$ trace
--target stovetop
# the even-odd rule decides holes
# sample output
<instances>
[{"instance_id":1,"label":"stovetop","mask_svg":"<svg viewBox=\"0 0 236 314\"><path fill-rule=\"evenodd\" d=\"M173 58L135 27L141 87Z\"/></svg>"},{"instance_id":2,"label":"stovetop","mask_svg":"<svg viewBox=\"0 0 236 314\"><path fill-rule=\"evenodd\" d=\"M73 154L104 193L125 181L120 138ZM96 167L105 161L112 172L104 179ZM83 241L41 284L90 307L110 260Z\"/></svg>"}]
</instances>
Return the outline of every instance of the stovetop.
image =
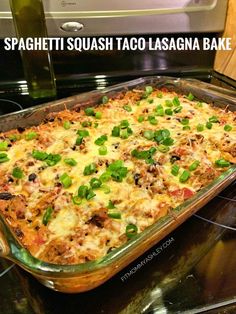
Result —
<instances>
[{"instance_id":1,"label":"stovetop","mask_svg":"<svg viewBox=\"0 0 236 314\"><path fill-rule=\"evenodd\" d=\"M91 291L73 295L62 294L52 291L38 283L33 277L10 262L2 259L0 261L0 314L70 314L74 313L89 314L108 314L201 313L236 313L236 255L235 251L236 241L236 184L234 183L214 199L166 238L103 285ZM146 75L164 75L197 78L227 88L233 88L236 83L212 72L211 67L203 62L199 68L194 66L195 58L190 66L182 66L179 58L169 66L165 59L157 59L163 63L155 67L155 56L146 55L143 60L132 58L126 60L124 68L119 71L109 72L109 65L104 72L98 71L80 74L72 73L73 63L68 71L73 74L57 75L58 98L64 97L88 90L104 88L109 85ZM8 107L1 99L16 102L25 108L43 101L32 101L27 94L26 83L22 77L22 73L18 71L18 79L12 79L10 71L7 79L0 79L0 109ZM134 63L139 60L142 64L142 70L137 63L132 65L136 70L128 71L128 65L130 60ZM159 252L151 259L147 258L154 252ZM103 56L104 67L107 58ZM110 58L109 64L113 63Z\"/></svg>"}]
</instances>

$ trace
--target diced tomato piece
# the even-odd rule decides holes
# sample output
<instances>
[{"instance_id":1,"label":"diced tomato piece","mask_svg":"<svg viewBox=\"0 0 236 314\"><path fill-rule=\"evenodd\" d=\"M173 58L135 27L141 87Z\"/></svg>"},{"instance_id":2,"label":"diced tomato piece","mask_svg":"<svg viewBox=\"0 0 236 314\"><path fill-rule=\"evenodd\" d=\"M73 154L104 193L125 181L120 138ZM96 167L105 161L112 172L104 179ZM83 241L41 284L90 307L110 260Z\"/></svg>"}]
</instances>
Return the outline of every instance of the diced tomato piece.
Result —
<instances>
[{"instance_id":1,"label":"diced tomato piece","mask_svg":"<svg viewBox=\"0 0 236 314\"><path fill-rule=\"evenodd\" d=\"M175 190L171 192L170 191L170 195L175 197L182 198L185 200L192 197L195 193L195 192L190 189L183 187L185 188Z\"/></svg>"}]
</instances>

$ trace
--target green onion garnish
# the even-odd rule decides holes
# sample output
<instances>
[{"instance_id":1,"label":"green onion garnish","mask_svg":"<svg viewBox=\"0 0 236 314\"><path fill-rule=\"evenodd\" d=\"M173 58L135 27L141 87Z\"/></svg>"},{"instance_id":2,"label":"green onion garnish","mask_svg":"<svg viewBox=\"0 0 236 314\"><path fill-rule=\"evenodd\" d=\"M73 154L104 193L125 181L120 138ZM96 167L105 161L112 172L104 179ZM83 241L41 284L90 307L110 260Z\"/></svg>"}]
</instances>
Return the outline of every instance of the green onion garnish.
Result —
<instances>
[{"instance_id":1,"label":"green onion garnish","mask_svg":"<svg viewBox=\"0 0 236 314\"><path fill-rule=\"evenodd\" d=\"M7 151L8 147L8 142L7 141L3 141L1 142L0 143L0 151Z\"/></svg>"},{"instance_id":2,"label":"green onion garnish","mask_svg":"<svg viewBox=\"0 0 236 314\"><path fill-rule=\"evenodd\" d=\"M114 126L112 130L112 136L115 137L119 137L120 135L120 127L118 126Z\"/></svg>"},{"instance_id":3,"label":"green onion garnish","mask_svg":"<svg viewBox=\"0 0 236 314\"><path fill-rule=\"evenodd\" d=\"M111 179L111 172L107 171L105 172L102 174L101 174L99 179L103 182L106 182Z\"/></svg>"},{"instance_id":4,"label":"green onion garnish","mask_svg":"<svg viewBox=\"0 0 236 314\"><path fill-rule=\"evenodd\" d=\"M157 97L159 98L163 98L163 96L162 92L158 92Z\"/></svg>"},{"instance_id":5,"label":"green onion garnish","mask_svg":"<svg viewBox=\"0 0 236 314\"><path fill-rule=\"evenodd\" d=\"M204 125L202 124L198 124L197 127L196 127L198 132L202 132L204 129Z\"/></svg>"},{"instance_id":6,"label":"green onion garnish","mask_svg":"<svg viewBox=\"0 0 236 314\"><path fill-rule=\"evenodd\" d=\"M68 130L69 128L70 130L71 125L72 124L68 121L64 121L63 125L64 129Z\"/></svg>"},{"instance_id":7,"label":"green onion garnish","mask_svg":"<svg viewBox=\"0 0 236 314\"><path fill-rule=\"evenodd\" d=\"M183 183L187 181L190 177L190 172L188 170L184 170L179 179L180 182Z\"/></svg>"},{"instance_id":8,"label":"green onion garnish","mask_svg":"<svg viewBox=\"0 0 236 314\"><path fill-rule=\"evenodd\" d=\"M187 97L187 99L191 101L194 100L194 96L190 91Z\"/></svg>"},{"instance_id":9,"label":"green onion garnish","mask_svg":"<svg viewBox=\"0 0 236 314\"><path fill-rule=\"evenodd\" d=\"M218 159L220 160L216 160L215 163L218 167L229 167L230 166L230 162L225 160L226 159Z\"/></svg>"},{"instance_id":10,"label":"green onion garnish","mask_svg":"<svg viewBox=\"0 0 236 314\"><path fill-rule=\"evenodd\" d=\"M212 127L212 123L208 121L207 123L206 121L206 127L207 129L211 129Z\"/></svg>"},{"instance_id":11,"label":"green onion garnish","mask_svg":"<svg viewBox=\"0 0 236 314\"><path fill-rule=\"evenodd\" d=\"M189 119L185 118L184 117L181 121L181 124L184 125L188 125L189 123Z\"/></svg>"},{"instance_id":12,"label":"green onion garnish","mask_svg":"<svg viewBox=\"0 0 236 314\"><path fill-rule=\"evenodd\" d=\"M47 207L45 212L43 216L42 223L46 226L51 218L52 212L53 212L53 208L51 207Z\"/></svg>"},{"instance_id":13,"label":"green onion garnish","mask_svg":"<svg viewBox=\"0 0 236 314\"><path fill-rule=\"evenodd\" d=\"M168 108L168 109L165 110L165 114L168 115L172 115L173 113L173 111L172 110Z\"/></svg>"},{"instance_id":14,"label":"green onion garnish","mask_svg":"<svg viewBox=\"0 0 236 314\"><path fill-rule=\"evenodd\" d=\"M102 103L104 104L108 103L109 99L108 96L104 95L102 98Z\"/></svg>"},{"instance_id":15,"label":"green onion garnish","mask_svg":"<svg viewBox=\"0 0 236 314\"><path fill-rule=\"evenodd\" d=\"M146 93L151 94L153 91L153 87L151 86L146 86L145 89Z\"/></svg>"},{"instance_id":16,"label":"green onion garnish","mask_svg":"<svg viewBox=\"0 0 236 314\"><path fill-rule=\"evenodd\" d=\"M84 185L81 185L78 190L78 197L82 199L85 198L86 198L86 196L88 192L89 189L88 186Z\"/></svg>"},{"instance_id":17,"label":"green onion garnish","mask_svg":"<svg viewBox=\"0 0 236 314\"><path fill-rule=\"evenodd\" d=\"M116 210L112 209L109 209L107 213L108 217L115 219L121 219L121 213Z\"/></svg>"},{"instance_id":18,"label":"green onion garnish","mask_svg":"<svg viewBox=\"0 0 236 314\"><path fill-rule=\"evenodd\" d=\"M159 116L164 116L165 114L164 109L162 105L158 105L155 110L156 111L156 115Z\"/></svg>"},{"instance_id":19,"label":"green onion garnish","mask_svg":"<svg viewBox=\"0 0 236 314\"><path fill-rule=\"evenodd\" d=\"M82 137L88 137L90 135L88 131L86 130L78 130L76 134L77 134Z\"/></svg>"},{"instance_id":20,"label":"green onion garnish","mask_svg":"<svg viewBox=\"0 0 236 314\"><path fill-rule=\"evenodd\" d=\"M95 116L95 113L93 108L85 108L85 110L84 111L87 116Z\"/></svg>"},{"instance_id":21,"label":"green onion garnish","mask_svg":"<svg viewBox=\"0 0 236 314\"><path fill-rule=\"evenodd\" d=\"M170 146L173 145L174 141L172 138L168 137L164 139L161 143L166 146Z\"/></svg>"},{"instance_id":22,"label":"green onion garnish","mask_svg":"<svg viewBox=\"0 0 236 314\"><path fill-rule=\"evenodd\" d=\"M164 145L160 144L157 148L160 152L165 153L169 151L169 147Z\"/></svg>"},{"instance_id":23,"label":"green onion garnish","mask_svg":"<svg viewBox=\"0 0 236 314\"><path fill-rule=\"evenodd\" d=\"M150 130L147 130L143 132L143 135L146 139L151 140L154 138L154 131Z\"/></svg>"},{"instance_id":24,"label":"green onion garnish","mask_svg":"<svg viewBox=\"0 0 236 314\"><path fill-rule=\"evenodd\" d=\"M48 154L48 155L45 161L46 162L48 166L53 166L57 164L61 159L61 156L58 154Z\"/></svg>"},{"instance_id":25,"label":"green onion garnish","mask_svg":"<svg viewBox=\"0 0 236 314\"><path fill-rule=\"evenodd\" d=\"M76 166L77 165L77 161L75 159L71 158L65 158L64 161L67 165L72 166Z\"/></svg>"},{"instance_id":26,"label":"green onion garnish","mask_svg":"<svg viewBox=\"0 0 236 314\"><path fill-rule=\"evenodd\" d=\"M120 128L123 129L128 128L129 127L129 123L128 120L122 120L120 123Z\"/></svg>"},{"instance_id":27,"label":"green onion garnish","mask_svg":"<svg viewBox=\"0 0 236 314\"><path fill-rule=\"evenodd\" d=\"M124 105L123 108L125 110L128 112L131 112L132 110L131 106L129 105Z\"/></svg>"},{"instance_id":28,"label":"green onion garnish","mask_svg":"<svg viewBox=\"0 0 236 314\"><path fill-rule=\"evenodd\" d=\"M82 136L78 136L76 140L76 143L74 143L78 146L81 145L83 141L83 137Z\"/></svg>"},{"instance_id":29,"label":"green onion garnish","mask_svg":"<svg viewBox=\"0 0 236 314\"><path fill-rule=\"evenodd\" d=\"M174 164L171 169L171 173L172 175L177 176L179 172L180 167L176 164Z\"/></svg>"},{"instance_id":30,"label":"green onion garnish","mask_svg":"<svg viewBox=\"0 0 236 314\"><path fill-rule=\"evenodd\" d=\"M109 200L109 202L107 206L107 209L115 209L115 206L111 200Z\"/></svg>"},{"instance_id":31,"label":"green onion garnish","mask_svg":"<svg viewBox=\"0 0 236 314\"><path fill-rule=\"evenodd\" d=\"M172 101L172 103L176 106L180 106L180 101L178 97L176 96L175 96Z\"/></svg>"},{"instance_id":32,"label":"green onion garnish","mask_svg":"<svg viewBox=\"0 0 236 314\"><path fill-rule=\"evenodd\" d=\"M138 229L136 225L132 224L130 224L126 226L126 234L127 238L131 238L137 234L138 233Z\"/></svg>"},{"instance_id":33,"label":"green onion garnish","mask_svg":"<svg viewBox=\"0 0 236 314\"><path fill-rule=\"evenodd\" d=\"M155 125L157 125L158 121L156 120L155 116L148 116L148 122L149 120L150 124Z\"/></svg>"},{"instance_id":34,"label":"green onion garnish","mask_svg":"<svg viewBox=\"0 0 236 314\"><path fill-rule=\"evenodd\" d=\"M73 196L72 198L72 202L76 205L81 205L82 201L82 200L83 199L78 196Z\"/></svg>"},{"instance_id":35,"label":"green onion garnish","mask_svg":"<svg viewBox=\"0 0 236 314\"><path fill-rule=\"evenodd\" d=\"M184 108L181 106L179 106L175 108L174 111L176 113L182 112L180 111Z\"/></svg>"},{"instance_id":36,"label":"green onion garnish","mask_svg":"<svg viewBox=\"0 0 236 314\"><path fill-rule=\"evenodd\" d=\"M32 154L33 158L35 158L37 160L43 161L47 159L48 155L46 152L39 151L37 150L33 150Z\"/></svg>"},{"instance_id":37,"label":"green onion garnish","mask_svg":"<svg viewBox=\"0 0 236 314\"><path fill-rule=\"evenodd\" d=\"M17 167L15 167L12 172L13 177L17 178L18 179L24 178L23 177L23 170L22 172L21 168Z\"/></svg>"},{"instance_id":38,"label":"green onion garnish","mask_svg":"<svg viewBox=\"0 0 236 314\"><path fill-rule=\"evenodd\" d=\"M168 107L172 107L173 105L172 101L170 100L165 100L165 105Z\"/></svg>"},{"instance_id":39,"label":"green onion garnish","mask_svg":"<svg viewBox=\"0 0 236 314\"><path fill-rule=\"evenodd\" d=\"M62 184L64 188L69 188L72 184L72 180L70 176L68 174L64 173L65 174L61 175L59 179Z\"/></svg>"},{"instance_id":40,"label":"green onion garnish","mask_svg":"<svg viewBox=\"0 0 236 314\"><path fill-rule=\"evenodd\" d=\"M6 153L0 153L0 163L2 163L6 162L10 160L7 155Z\"/></svg>"},{"instance_id":41,"label":"green onion garnish","mask_svg":"<svg viewBox=\"0 0 236 314\"><path fill-rule=\"evenodd\" d=\"M224 130L228 132L232 130L232 126L230 125L225 125L224 128Z\"/></svg>"},{"instance_id":42,"label":"green onion garnish","mask_svg":"<svg viewBox=\"0 0 236 314\"><path fill-rule=\"evenodd\" d=\"M90 164L84 168L83 174L87 176L87 175L91 175L91 174L95 173L96 169L96 165L93 163Z\"/></svg>"},{"instance_id":43,"label":"green onion garnish","mask_svg":"<svg viewBox=\"0 0 236 314\"><path fill-rule=\"evenodd\" d=\"M36 132L32 131L28 133L25 135L25 138L27 141L35 139L39 136L38 135Z\"/></svg>"},{"instance_id":44,"label":"green onion garnish","mask_svg":"<svg viewBox=\"0 0 236 314\"><path fill-rule=\"evenodd\" d=\"M96 189L100 187L101 187L102 183L102 181L101 180L96 178L92 178L90 181L90 184L91 188Z\"/></svg>"},{"instance_id":45,"label":"green onion garnish","mask_svg":"<svg viewBox=\"0 0 236 314\"><path fill-rule=\"evenodd\" d=\"M86 199L89 200L96 196L96 195L92 189L89 189L86 195Z\"/></svg>"},{"instance_id":46,"label":"green onion garnish","mask_svg":"<svg viewBox=\"0 0 236 314\"><path fill-rule=\"evenodd\" d=\"M189 166L189 170L192 171L196 170L197 168L200 164L201 163L197 160L196 160Z\"/></svg>"},{"instance_id":47,"label":"green onion garnish","mask_svg":"<svg viewBox=\"0 0 236 314\"><path fill-rule=\"evenodd\" d=\"M143 117L145 116L140 116L138 117L138 121L139 123L143 122L145 118Z\"/></svg>"},{"instance_id":48,"label":"green onion garnish","mask_svg":"<svg viewBox=\"0 0 236 314\"><path fill-rule=\"evenodd\" d=\"M190 126L186 125L185 127L184 125L182 129L185 130L190 130L191 129Z\"/></svg>"},{"instance_id":49,"label":"green onion garnish","mask_svg":"<svg viewBox=\"0 0 236 314\"><path fill-rule=\"evenodd\" d=\"M102 117L102 113L98 111L98 112L95 113L95 118L97 119L101 119Z\"/></svg>"},{"instance_id":50,"label":"green onion garnish","mask_svg":"<svg viewBox=\"0 0 236 314\"><path fill-rule=\"evenodd\" d=\"M84 121L80 124L84 127L90 127L92 124L92 122L90 121Z\"/></svg>"},{"instance_id":51,"label":"green onion garnish","mask_svg":"<svg viewBox=\"0 0 236 314\"><path fill-rule=\"evenodd\" d=\"M220 122L219 121L217 116L213 116L209 118L209 122L214 123Z\"/></svg>"},{"instance_id":52,"label":"green onion garnish","mask_svg":"<svg viewBox=\"0 0 236 314\"><path fill-rule=\"evenodd\" d=\"M99 153L99 155L106 155L108 151L107 152L107 147L103 145L104 146L99 147L98 151Z\"/></svg>"},{"instance_id":53,"label":"green onion garnish","mask_svg":"<svg viewBox=\"0 0 236 314\"><path fill-rule=\"evenodd\" d=\"M96 139L94 143L99 146L101 146L106 142L108 138L107 135L104 135L100 136L100 137Z\"/></svg>"}]
</instances>

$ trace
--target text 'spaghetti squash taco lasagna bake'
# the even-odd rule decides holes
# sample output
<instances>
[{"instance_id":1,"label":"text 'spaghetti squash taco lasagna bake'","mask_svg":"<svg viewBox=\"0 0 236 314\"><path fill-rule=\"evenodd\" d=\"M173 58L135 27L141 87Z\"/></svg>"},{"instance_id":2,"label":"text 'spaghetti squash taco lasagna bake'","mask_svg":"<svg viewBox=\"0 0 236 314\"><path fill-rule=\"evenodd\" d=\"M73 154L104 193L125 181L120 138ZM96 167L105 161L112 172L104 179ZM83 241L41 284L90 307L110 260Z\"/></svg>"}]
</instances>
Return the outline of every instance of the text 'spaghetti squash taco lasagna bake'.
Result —
<instances>
[{"instance_id":1,"label":"text 'spaghetti squash taco lasagna bake'","mask_svg":"<svg viewBox=\"0 0 236 314\"><path fill-rule=\"evenodd\" d=\"M25 129L21 128L0 134L0 211L18 239L32 255L44 261L56 264L77 264L101 258L167 214L212 181L236 162L236 114L225 109L215 108L208 104L194 99L193 94L181 95L166 89L158 90L146 85L145 90L130 90L110 100L106 95L102 100L103 104L96 107L73 111L65 110L54 114L41 125Z\"/></svg>"}]
</instances>

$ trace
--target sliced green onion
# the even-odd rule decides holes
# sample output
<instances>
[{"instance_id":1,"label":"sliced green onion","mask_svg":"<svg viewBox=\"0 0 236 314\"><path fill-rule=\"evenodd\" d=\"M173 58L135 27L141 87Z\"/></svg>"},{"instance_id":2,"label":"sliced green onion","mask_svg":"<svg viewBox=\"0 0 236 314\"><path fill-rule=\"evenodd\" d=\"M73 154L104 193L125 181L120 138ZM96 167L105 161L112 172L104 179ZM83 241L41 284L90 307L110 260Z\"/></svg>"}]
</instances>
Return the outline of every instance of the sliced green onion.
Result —
<instances>
[{"instance_id":1,"label":"sliced green onion","mask_svg":"<svg viewBox=\"0 0 236 314\"><path fill-rule=\"evenodd\" d=\"M82 137L88 137L90 135L88 131L86 130L78 130L77 133L79 135Z\"/></svg>"},{"instance_id":2,"label":"sliced green onion","mask_svg":"<svg viewBox=\"0 0 236 314\"><path fill-rule=\"evenodd\" d=\"M42 223L46 226L51 218L52 212L53 212L53 208L51 207L47 207L45 212L43 216Z\"/></svg>"},{"instance_id":3,"label":"sliced green onion","mask_svg":"<svg viewBox=\"0 0 236 314\"><path fill-rule=\"evenodd\" d=\"M219 121L217 116L213 116L209 118L209 122L214 123L220 122Z\"/></svg>"},{"instance_id":4,"label":"sliced green onion","mask_svg":"<svg viewBox=\"0 0 236 314\"><path fill-rule=\"evenodd\" d=\"M111 200L109 200L109 202L107 206L107 209L115 209L115 206Z\"/></svg>"},{"instance_id":5,"label":"sliced green onion","mask_svg":"<svg viewBox=\"0 0 236 314\"><path fill-rule=\"evenodd\" d=\"M123 108L124 109L128 112L131 112L132 110L132 109L130 105L124 105Z\"/></svg>"},{"instance_id":6,"label":"sliced green onion","mask_svg":"<svg viewBox=\"0 0 236 314\"><path fill-rule=\"evenodd\" d=\"M172 138L168 137L169 138L165 138L161 143L166 146L170 146L173 145L174 141Z\"/></svg>"},{"instance_id":7,"label":"sliced green onion","mask_svg":"<svg viewBox=\"0 0 236 314\"><path fill-rule=\"evenodd\" d=\"M171 169L171 173L172 175L177 176L179 172L180 167L176 164L174 164Z\"/></svg>"},{"instance_id":8,"label":"sliced green onion","mask_svg":"<svg viewBox=\"0 0 236 314\"><path fill-rule=\"evenodd\" d=\"M72 199L73 204L77 205L81 205L82 201L82 198L78 196L73 196Z\"/></svg>"},{"instance_id":9,"label":"sliced green onion","mask_svg":"<svg viewBox=\"0 0 236 314\"><path fill-rule=\"evenodd\" d=\"M58 154L48 154L47 159L44 161L46 162L48 166L53 166L57 164L61 159L61 156Z\"/></svg>"},{"instance_id":10,"label":"sliced green onion","mask_svg":"<svg viewBox=\"0 0 236 314\"><path fill-rule=\"evenodd\" d=\"M104 172L100 177L100 179L102 182L106 182L111 179L111 173L108 171Z\"/></svg>"},{"instance_id":11,"label":"sliced green onion","mask_svg":"<svg viewBox=\"0 0 236 314\"><path fill-rule=\"evenodd\" d=\"M96 196L96 195L92 189L89 189L86 195L86 199L89 200Z\"/></svg>"},{"instance_id":12,"label":"sliced green onion","mask_svg":"<svg viewBox=\"0 0 236 314\"><path fill-rule=\"evenodd\" d=\"M174 113L178 113L182 111L183 107L181 106L179 106L174 109Z\"/></svg>"},{"instance_id":13,"label":"sliced green onion","mask_svg":"<svg viewBox=\"0 0 236 314\"><path fill-rule=\"evenodd\" d=\"M137 235L138 231L138 230L137 226L133 224L130 224L126 226L126 234L127 238L131 238L136 235Z\"/></svg>"},{"instance_id":14,"label":"sliced green onion","mask_svg":"<svg viewBox=\"0 0 236 314\"><path fill-rule=\"evenodd\" d=\"M196 170L200 164L201 163L197 160L195 161L189 166L189 170L192 171Z\"/></svg>"},{"instance_id":15,"label":"sliced green onion","mask_svg":"<svg viewBox=\"0 0 236 314\"><path fill-rule=\"evenodd\" d=\"M103 145L104 146L99 147L98 151L99 153L99 155L106 155L108 152L107 147Z\"/></svg>"},{"instance_id":16,"label":"sliced green onion","mask_svg":"<svg viewBox=\"0 0 236 314\"><path fill-rule=\"evenodd\" d=\"M101 187L102 183L102 181L101 180L96 178L92 178L90 181L90 184L91 188L96 189L100 187Z\"/></svg>"},{"instance_id":17,"label":"sliced green onion","mask_svg":"<svg viewBox=\"0 0 236 314\"><path fill-rule=\"evenodd\" d=\"M165 112L166 115L172 115L173 113L174 112L170 109L166 109Z\"/></svg>"},{"instance_id":18,"label":"sliced green onion","mask_svg":"<svg viewBox=\"0 0 236 314\"><path fill-rule=\"evenodd\" d=\"M129 127L129 123L128 120L122 120L120 123L120 128L123 129L128 128Z\"/></svg>"},{"instance_id":19,"label":"sliced green onion","mask_svg":"<svg viewBox=\"0 0 236 314\"><path fill-rule=\"evenodd\" d=\"M75 144L79 146L80 145L81 145L83 141L83 137L82 136L78 136L76 140L76 143Z\"/></svg>"},{"instance_id":20,"label":"sliced green onion","mask_svg":"<svg viewBox=\"0 0 236 314\"><path fill-rule=\"evenodd\" d=\"M96 139L94 143L99 146L102 146L108 139L107 135L104 135L100 136L100 137Z\"/></svg>"},{"instance_id":21,"label":"sliced green onion","mask_svg":"<svg viewBox=\"0 0 236 314\"><path fill-rule=\"evenodd\" d=\"M72 166L76 166L77 165L77 161L75 159L71 158L65 158L64 161L67 165Z\"/></svg>"},{"instance_id":22,"label":"sliced green onion","mask_svg":"<svg viewBox=\"0 0 236 314\"><path fill-rule=\"evenodd\" d=\"M121 219L121 213L118 211L113 209L109 209L107 213L108 215L108 217L115 219Z\"/></svg>"},{"instance_id":23,"label":"sliced green onion","mask_svg":"<svg viewBox=\"0 0 236 314\"><path fill-rule=\"evenodd\" d=\"M97 128L99 124L96 122L94 124L94 128Z\"/></svg>"},{"instance_id":24,"label":"sliced green onion","mask_svg":"<svg viewBox=\"0 0 236 314\"><path fill-rule=\"evenodd\" d=\"M165 114L164 109L162 105L158 105L155 110L156 111L156 115L159 116L164 116Z\"/></svg>"},{"instance_id":25,"label":"sliced green onion","mask_svg":"<svg viewBox=\"0 0 236 314\"><path fill-rule=\"evenodd\" d=\"M90 127L92 124L92 122L90 121L84 121L80 124L84 127Z\"/></svg>"},{"instance_id":26,"label":"sliced green onion","mask_svg":"<svg viewBox=\"0 0 236 314\"><path fill-rule=\"evenodd\" d=\"M157 97L159 98L163 98L163 93L162 92L158 92Z\"/></svg>"},{"instance_id":27,"label":"sliced green onion","mask_svg":"<svg viewBox=\"0 0 236 314\"><path fill-rule=\"evenodd\" d=\"M102 184L101 188L100 188L105 194L109 194L111 191L110 187L106 185Z\"/></svg>"},{"instance_id":28,"label":"sliced green onion","mask_svg":"<svg viewBox=\"0 0 236 314\"><path fill-rule=\"evenodd\" d=\"M157 148L160 152L165 153L169 151L169 147L161 144L161 146L160 144Z\"/></svg>"},{"instance_id":29,"label":"sliced green onion","mask_svg":"<svg viewBox=\"0 0 236 314\"><path fill-rule=\"evenodd\" d=\"M84 111L87 116L95 116L95 113L93 108L85 108L85 110Z\"/></svg>"},{"instance_id":30,"label":"sliced green onion","mask_svg":"<svg viewBox=\"0 0 236 314\"><path fill-rule=\"evenodd\" d=\"M226 159L218 159L220 160L216 160L215 163L218 167L229 167L230 166L230 162L225 160Z\"/></svg>"},{"instance_id":31,"label":"sliced green onion","mask_svg":"<svg viewBox=\"0 0 236 314\"><path fill-rule=\"evenodd\" d=\"M148 99L148 103L151 104L155 101L152 99Z\"/></svg>"},{"instance_id":32,"label":"sliced green onion","mask_svg":"<svg viewBox=\"0 0 236 314\"><path fill-rule=\"evenodd\" d=\"M129 136L128 130L126 129L122 129L120 132L120 138L125 139L127 139Z\"/></svg>"},{"instance_id":33,"label":"sliced green onion","mask_svg":"<svg viewBox=\"0 0 236 314\"><path fill-rule=\"evenodd\" d=\"M189 123L189 119L185 118L183 118L180 123L183 125L188 125Z\"/></svg>"},{"instance_id":34,"label":"sliced green onion","mask_svg":"<svg viewBox=\"0 0 236 314\"><path fill-rule=\"evenodd\" d=\"M232 126L230 125L225 125L224 128L224 130L228 132L232 130Z\"/></svg>"},{"instance_id":35,"label":"sliced green onion","mask_svg":"<svg viewBox=\"0 0 236 314\"><path fill-rule=\"evenodd\" d=\"M140 116L138 117L138 121L139 123L143 122L145 118L143 117L145 116Z\"/></svg>"},{"instance_id":36,"label":"sliced green onion","mask_svg":"<svg viewBox=\"0 0 236 314\"><path fill-rule=\"evenodd\" d=\"M185 127L184 125L182 129L185 130L190 130L191 129L190 126L186 125Z\"/></svg>"},{"instance_id":37,"label":"sliced green onion","mask_svg":"<svg viewBox=\"0 0 236 314\"><path fill-rule=\"evenodd\" d=\"M108 96L104 95L102 98L102 103L104 104L108 103L109 99Z\"/></svg>"},{"instance_id":38,"label":"sliced green onion","mask_svg":"<svg viewBox=\"0 0 236 314\"><path fill-rule=\"evenodd\" d=\"M72 184L72 180L70 176L68 174L64 173L65 174L61 175L59 179L62 184L64 188L69 188Z\"/></svg>"},{"instance_id":39,"label":"sliced green onion","mask_svg":"<svg viewBox=\"0 0 236 314\"><path fill-rule=\"evenodd\" d=\"M173 105L172 101L170 100L165 100L165 105L168 107L172 107Z\"/></svg>"},{"instance_id":40,"label":"sliced green onion","mask_svg":"<svg viewBox=\"0 0 236 314\"><path fill-rule=\"evenodd\" d=\"M143 135L146 139L151 140L154 138L154 131L150 130L147 130L143 132Z\"/></svg>"},{"instance_id":41,"label":"sliced green onion","mask_svg":"<svg viewBox=\"0 0 236 314\"><path fill-rule=\"evenodd\" d=\"M172 103L176 106L180 106L180 101L178 97L176 96L175 96L172 101Z\"/></svg>"},{"instance_id":42,"label":"sliced green onion","mask_svg":"<svg viewBox=\"0 0 236 314\"><path fill-rule=\"evenodd\" d=\"M120 135L120 127L118 126L114 126L112 130L112 136L115 137L119 137Z\"/></svg>"},{"instance_id":43,"label":"sliced green onion","mask_svg":"<svg viewBox=\"0 0 236 314\"><path fill-rule=\"evenodd\" d=\"M190 92L187 97L187 99L191 101L194 100L194 95Z\"/></svg>"},{"instance_id":44,"label":"sliced green onion","mask_svg":"<svg viewBox=\"0 0 236 314\"><path fill-rule=\"evenodd\" d=\"M207 123L206 121L206 127L207 129L211 129L213 125L212 123L208 121Z\"/></svg>"},{"instance_id":45,"label":"sliced green onion","mask_svg":"<svg viewBox=\"0 0 236 314\"><path fill-rule=\"evenodd\" d=\"M6 162L10 160L7 155L6 153L0 153L0 163L2 163Z\"/></svg>"},{"instance_id":46,"label":"sliced green onion","mask_svg":"<svg viewBox=\"0 0 236 314\"><path fill-rule=\"evenodd\" d=\"M153 91L153 87L151 86L147 86L146 85L145 90L148 94L151 94Z\"/></svg>"},{"instance_id":47,"label":"sliced green onion","mask_svg":"<svg viewBox=\"0 0 236 314\"><path fill-rule=\"evenodd\" d=\"M22 172L21 168L17 167L15 167L12 172L13 177L17 178L18 179L24 178L23 177L23 170Z\"/></svg>"},{"instance_id":48,"label":"sliced green onion","mask_svg":"<svg viewBox=\"0 0 236 314\"><path fill-rule=\"evenodd\" d=\"M84 168L83 174L87 176L87 175L91 175L91 174L95 173L96 169L96 165L93 163L90 164Z\"/></svg>"},{"instance_id":49,"label":"sliced green onion","mask_svg":"<svg viewBox=\"0 0 236 314\"><path fill-rule=\"evenodd\" d=\"M204 125L202 124L198 124L197 127L196 127L198 132L202 132L204 129Z\"/></svg>"},{"instance_id":50,"label":"sliced green onion","mask_svg":"<svg viewBox=\"0 0 236 314\"><path fill-rule=\"evenodd\" d=\"M36 150L33 150L32 154L33 158L35 158L37 160L43 161L47 159L48 158L48 154L45 152L40 151Z\"/></svg>"},{"instance_id":51,"label":"sliced green onion","mask_svg":"<svg viewBox=\"0 0 236 314\"><path fill-rule=\"evenodd\" d=\"M190 172L188 170L184 170L179 179L180 182L183 183L187 181L190 177Z\"/></svg>"},{"instance_id":52,"label":"sliced green onion","mask_svg":"<svg viewBox=\"0 0 236 314\"><path fill-rule=\"evenodd\" d=\"M97 119L101 119L102 117L102 113L98 111L95 113L95 118Z\"/></svg>"},{"instance_id":53,"label":"sliced green onion","mask_svg":"<svg viewBox=\"0 0 236 314\"><path fill-rule=\"evenodd\" d=\"M64 129L68 130L69 128L70 130L71 125L72 124L68 121L64 121L63 125Z\"/></svg>"},{"instance_id":54,"label":"sliced green onion","mask_svg":"<svg viewBox=\"0 0 236 314\"><path fill-rule=\"evenodd\" d=\"M25 138L27 141L35 139L39 136L38 135L36 132L32 131L28 133L25 135Z\"/></svg>"},{"instance_id":55,"label":"sliced green onion","mask_svg":"<svg viewBox=\"0 0 236 314\"><path fill-rule=\"evenodd\" d=\"M84 185L81 185L78 190L78 197L82 198L80 199L86 198L86 196L88 192L89 189L88 186Z\"/></svg>"},{"instance_id":56,"label":"sliced green onion","mask_svg":"<svg viewBox=\"0 0 236 314\"><path fill-rule=\"evenodd\" d=\"M148 120L150 124L155 125L157 125L158 121L156 120L155 116L148 116Z\"/></svg>"},{"instance_id":57,"label":"sliced green onion","mask_svg":"<svg viewBox=\"0 0 236 314\"><path fill-rule=\"evenodd\" d=\"M200 107L204 107L203 106L202 102L197 102L197 107L202 108Z\"/></svg>"},{"instance_id":58,"label":"sliced green onion","mask_svg":"<svg viewBox=\"0 0 236 314\"><path fill-rule=\"evenodd\" d=\"M7 141L3 141L1 142L0 143L0 151L7 151L8 149L8 142Z\"/></svg>"}]
</instances>

